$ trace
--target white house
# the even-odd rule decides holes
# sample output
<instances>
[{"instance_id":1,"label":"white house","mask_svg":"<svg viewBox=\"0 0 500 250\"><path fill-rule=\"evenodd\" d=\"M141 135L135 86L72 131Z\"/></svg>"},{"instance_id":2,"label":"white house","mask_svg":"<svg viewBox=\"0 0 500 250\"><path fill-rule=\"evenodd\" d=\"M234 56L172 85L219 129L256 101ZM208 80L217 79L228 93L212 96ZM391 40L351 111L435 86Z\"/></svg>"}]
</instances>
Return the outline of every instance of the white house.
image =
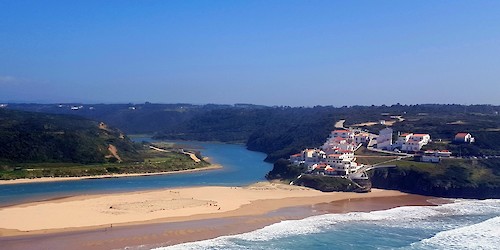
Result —
<instances>
[{"instance_id":1,"label":"white house","mask_svg":"<svg viewBox=\"0 0 500 250\"><path fill-rule=\"evenodd\" d=\"M289 161L290 159L290 162L297 165L304 162L304 158L302 153L296 153L298 154L291 155Z\"/></svg>"},{"instance_id":2,"label":"white house","mask_svg":"<svg viewBox=\"0 0 500 250\"><path fill-rule=\"evenodd\" d=\"M442 158L448 158L451 156L451 152L450 152L446 150L441 151L427 150L421 155L420 156L420 161L425 162L439 163Z\"/></svg>"},{"instance_id":3,"label":"white house","mask_svg":"<svg viewBox=\"0 0 500 250\"><path fill-rule=\"evenodd\" d=\"M291 163L298 165L299 164L304 163L308 166L310 166L323 161L326 157L326 156L325 152L319 149L305 149L300 153L292 155L291 155L289 159Z\"/></svg>"},{"instance_id":4,"label":"white house","mask_svg":"<svg viewBox=\"0 0 500 250\"><path fill-rule=\"evenodd\" d=\"M354 151L361 142L369 140L369 134L357 132L359 136L355 136L354 131L348 130L335 130L331 132L330 136L320 149L306 149L299 153L290 156L290 161L294 164L303 164L307 165L309 173L324 175L340 175L344 176L356 172L360 166L355 162Z\"/></svg>"},{"instance_id":5,"label":"white house","mask_svg":"<svg viewBox=\"0 0 500 250\"><path fill-rule=\"evenodd\" d=\"M364 143L368 142L370 138L369 139L369 134L365 132L360 132L362 133L355 134L354 137L354 142L357 144Z\"/></svg>"},{"instance_id":6,"label":"white house","mask_svg":"<svg viewBox=\"0 0 500 250\"><path fill-rule=\"evenodd\" d=\"M415 152L420 151L423 146L428 144L430 141L430 135L428 134L415 134L409 133L411 134L405 134L401 135L398 139L398 143L402 142L401 149L403 151L411 152ZM403 140L407 140L404 143Z\"/></svg>"},{"instance_id":7,"label":"white house","mask_svg":"<svg viewBox=\"0 0 500 250\"><path fill-rule=\"evenodd\" d=\"M456 142L463 143L472 143L476 140L475 139L470 133L457 133L454 138L455 143Z\"/></svg>"},{"instance_id":8,"label":"white house","mask_svg":"<svg viewBox=\"0 0 500 250\"><path fill-rule=\"evenodd\" d=\"M389 128L385 128L380 131L377 140L377 148L380 149L391 150L392 148L392 143L393 129Z\"/></svg>"},{"instance_id":9,"label":"white house","mask_svg":"<svg viewBox=\"0 0 500 250\"><path fill-rule=\"evenodd\" d=\"M410 140L411 136L413 136L413 133L401 133L403 134L399 134L397 139L394 145L395 148L402 148L403 144L404 144Z\"/></svg>"},{"instance_id":10,"label":"white house","mask_svg":"<svg viewBox=\"0 0 500 250\"><path fill-rule=\"evenodd\" d=\"M414 134L409 138L411 139L420 141L425 145L429 143L431 138L429 134Z\"/></svg>"},{"instance_id":11,"label":"white house","mask_svg":"<svg viewBox=\"0 0 500 250\"><path fill-rule=\"evenodd\" d=\"M352 130L347 130L343 129L345 130L335 130L331 132L331 138L335 138L340 137L346 139L353 139L354 137L354 132L350 131Z\"/></svg>"}]
</instances>

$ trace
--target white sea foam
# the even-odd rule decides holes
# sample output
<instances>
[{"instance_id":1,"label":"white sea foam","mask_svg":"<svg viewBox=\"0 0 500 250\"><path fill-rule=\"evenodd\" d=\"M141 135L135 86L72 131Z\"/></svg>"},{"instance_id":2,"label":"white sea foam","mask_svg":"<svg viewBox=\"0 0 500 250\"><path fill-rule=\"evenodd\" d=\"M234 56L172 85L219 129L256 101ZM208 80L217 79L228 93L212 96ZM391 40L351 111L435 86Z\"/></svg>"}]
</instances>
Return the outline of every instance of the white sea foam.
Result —
<instances>
[{"instance_id":1,"label":"white sea foam","mask_svg":"<svg viewBox=\"0 0 500 250\"><path fill-rule=\"evenodd\" d=\"M412 247L419 249L423 248L436 249L500 249L500 216L472 225L457 228L437 233L436 235L428 239L425 239L420 242L413 244Z\"/></svg>"},{"instance_id":2,"label":"white sea foam","mask_svg":"<svg viewBox=\"0 0 500 250\"><path fill-rule=\"evenodd\" d=\"M341 224L359 222L367 222L372 224L391 227L408 228L418 228L448 230L437 234L436 236L421 243L429 245L446 237L451 237L448 232L459 234L473 233L473 230L458 228L460 224L446 223L439 222L439 219L451 216L472 215L481 215L496 212L496 216L500 216L500 199L493 200L456 200L452 203L438 206L418 206L400 207L387 210L368 212L355 212L344 214L328 214L310 217L300 220L292 220L284 221L250 232L232 236L222 236L214 239L161 248L161 250L172 249L238 249L242 247L236 243L240 241L249 242L266 241L293 236L313 234L325 231ZM482 230L489 227L500 228L499 220L486 220L484 225L481 223L471 226L474 230L476 226ZM479 231L477 236L482 236L486 240L495 233L488 231L481 235ZM497 242L497 246L500 246L500 242ZM483 242L477 243L482 246ZM435 224L439 224L438 228Z\"/></svg>"}]
</instances>

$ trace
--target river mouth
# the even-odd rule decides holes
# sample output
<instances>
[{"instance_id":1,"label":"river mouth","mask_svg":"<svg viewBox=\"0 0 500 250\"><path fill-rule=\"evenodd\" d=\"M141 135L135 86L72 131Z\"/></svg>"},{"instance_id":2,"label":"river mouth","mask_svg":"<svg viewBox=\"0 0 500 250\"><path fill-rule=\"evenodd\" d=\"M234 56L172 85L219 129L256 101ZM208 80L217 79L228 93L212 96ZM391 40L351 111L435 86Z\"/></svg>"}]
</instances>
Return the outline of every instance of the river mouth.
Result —
<instances>
[{"instance_id":1,"label":"river mouth","mask_svg":"<svg viewBox=\"0 0 500 250\"><path fill-rule=\"evenodd\" d=\"M4 207L27 202L34 202L78 195L91 195L95 194L129 192L178 187L201 186L243 186L265 180L266 173L272 169L272 164L264 162L266 154L247 150L244 145L210 142L185 141L187 142L175 142L187 147L199 150L203 157L208 157L212 163L222 165L222 169L165 175L139 176L129 177L94 179L63 181L53 182L0 185L0 207ZM137 137L133 141L141 141L146 139L153 140L148 137Z\"/></svg>"}]
</instances>

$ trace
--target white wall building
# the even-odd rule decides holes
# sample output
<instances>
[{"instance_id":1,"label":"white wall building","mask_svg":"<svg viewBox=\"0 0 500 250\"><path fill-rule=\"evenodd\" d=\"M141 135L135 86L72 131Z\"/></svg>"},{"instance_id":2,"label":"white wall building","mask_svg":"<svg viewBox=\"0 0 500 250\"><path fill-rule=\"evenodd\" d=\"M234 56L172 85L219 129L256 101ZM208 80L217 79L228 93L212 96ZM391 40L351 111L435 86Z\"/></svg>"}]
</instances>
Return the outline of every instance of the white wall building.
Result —
<instances>
[{"instance_id":1,"label":"white wall building","mask_svg":"<svg viewBox=\"0 0 500 250\"><path fill-rule=\"evenodd\" d=\"M415 152L420 151L423 146L428 144L430 142L431 138L429 134L414 134L410 133L408 134L404 134L399 136L398 140L398 144L402 142L401 149L402 151L413 152Z\"/></svg>"},{"instance_id":2,"label":"white wall building","mask_svg":"<svg viewBox=\"0 0 500 250\"><path fill-rule=\"evenodd\" d=\"M352 130L347 130L343 129L345 130L336 130L332 131L330 136L331 138L335 138L340 137L346 139L353 139L354 137L354 132L350 131Z\"/></svg>"},{"instance_id":3,"label":"white wall building","mask_svg":"<svg viewBox=\"0 0 500 250\"><path fill-rule=\"evenodd\" d=\"M355 134L354 137L354 141L356 144L365 143L369 141L370 139L369 134L365 132L360 132L362 133Z\"/></svg>"},{"instance_id":4,"label":"white wall building","mask_svg":"<svg viewBox=\"0 0 500 250\"><path fill-rule=\"evenodd\" d=\"M384 128L386 129L382 129L379 133L379 135L377 138L377 148L380 149L388 150L392 150L392 145L393 141L392 139L393 133L393 129L389 128Z\"/></svg>"},{"instance_id":5,"label":"white wall building","mask_svg":"<svg viewBox=\"0 0 500 250\"><path fill-rule=\"evenodd\" d=\"M429 162L436 163L440 162L442 158L447 158L451 157L451 152L447 151L448 150L441 151L427 150L420 155L420 161L425 162Z\"/></svg>"},{"instance_id":6,"label":"white wall building","mask_svg":"<svg viewBox=\"0 0 500 250\"><path fill-rule=\"evenodd\" d=\"M290 162L297 165L303 163L304 163L308 166L310 166L323 161L326 157L326 156L325 152L319 149L306 149L301 152L302 153L295 154L290 156Z\"/></svg>"},{"instance_id":7,"label":"white wall building","mask_svg":"<svg viewBox=\"0 0 500 250\"><path fill-rule=\"evenodd\" d=\"M307 165L309 173L325 175L340 175L344 176L355 172L360 167L355 161L354 151L360 143L356 143L355 133L350 130L336 130L331 132L330 136L320 149L306 149L299 153L290 156L290 161L294 164L300 164L302 163ZM360 134L357 138L360 140L369 140L369 134Z\"/></svg>"}]
</instances>

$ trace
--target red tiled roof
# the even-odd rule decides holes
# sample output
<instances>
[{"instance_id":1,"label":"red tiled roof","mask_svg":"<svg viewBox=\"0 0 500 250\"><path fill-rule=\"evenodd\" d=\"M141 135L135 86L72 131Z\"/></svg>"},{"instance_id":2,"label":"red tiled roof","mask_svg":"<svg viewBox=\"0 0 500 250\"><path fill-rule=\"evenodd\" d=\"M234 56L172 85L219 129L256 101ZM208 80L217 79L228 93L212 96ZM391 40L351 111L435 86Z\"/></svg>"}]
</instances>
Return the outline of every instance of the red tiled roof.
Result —
<instances>
[{"instance_id":1,"label":"red tiled roof","mask_svg":"<svg viewBox=\"0 0 500 250\"><path fill-rule=\"evenodd\" d=\"M335 130L332 132L337 133L349 133L352 131L348 130Z\"/></svg>"},{"instance_id":2,"label":"red tiled roof","mask_svg":"<svg viewBox=\"0 0 500 250\"><path fill-rule=\"evenodd\" d=\"M426 136L430 134L413 134L413 136L417 136L421 137L422 136Z\"/></svg>"},{"instance_id":3,"label":"red tiled roof","mask_svg":"<svg viewBox=\"0 0 500 250\"><path fill-rule=\"evenodd\" d=\"M352 150L339 150L339 152L344 153L352 153Z\"/></svg>"},{"instance_id":4,"label":"red tiled roof","mask_svg":"<svg viewBox=\"0 0 500 250\"><path fill-rule=\"evenodd\" d=\"M328 157L339 157L342 155L340 154L332 154L328 155Z\"/></svg>"},{"instance_id":5,"label":"red tiled roof","mask_svg":"<svg viewBox=\"0 0 500 250\"><path fill-rule=\"evenodd\" d=\"M470 133L457 133L455 136L455 137L460 138L464 138Z\"/></svg>"}]
</instances>

